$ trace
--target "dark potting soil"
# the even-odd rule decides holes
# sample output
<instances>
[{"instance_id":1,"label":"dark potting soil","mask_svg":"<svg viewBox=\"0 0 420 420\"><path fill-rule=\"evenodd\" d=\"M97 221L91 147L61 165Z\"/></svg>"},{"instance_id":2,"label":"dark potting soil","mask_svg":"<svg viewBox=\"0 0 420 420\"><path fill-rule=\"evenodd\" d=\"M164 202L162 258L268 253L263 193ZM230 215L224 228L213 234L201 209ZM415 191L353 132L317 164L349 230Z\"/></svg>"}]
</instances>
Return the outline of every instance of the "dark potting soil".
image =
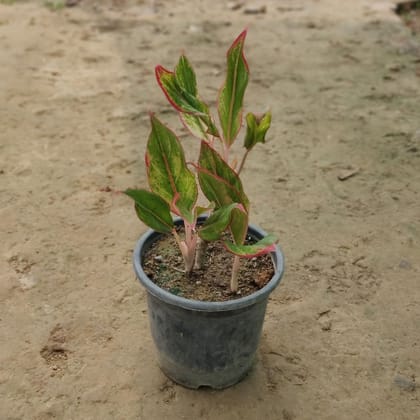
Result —
<instances>
[{"instance_id":1,"label":"dark potting soil","mask_svg":"<svg viewBox=\"0 0 420 420\"><path fill-rule=\"evenodd\" d=\"M195 269L191 275L186 276L184 266L183 258L173 235L164 235L145 253L143 268L148 277L158 286L176 295L189 299L218 302L235 299L249 295L257 291L265 285L274 275L274 267L270 254L250 259L241 258L241 262L238 279L239 287L237 293L230 293L230 279L233 260L233 255L227 252L222 241L212 242L208 244L205 263L201 269ZM250 244L253 238L248 238Z\"/></svg>"}]
</instances>

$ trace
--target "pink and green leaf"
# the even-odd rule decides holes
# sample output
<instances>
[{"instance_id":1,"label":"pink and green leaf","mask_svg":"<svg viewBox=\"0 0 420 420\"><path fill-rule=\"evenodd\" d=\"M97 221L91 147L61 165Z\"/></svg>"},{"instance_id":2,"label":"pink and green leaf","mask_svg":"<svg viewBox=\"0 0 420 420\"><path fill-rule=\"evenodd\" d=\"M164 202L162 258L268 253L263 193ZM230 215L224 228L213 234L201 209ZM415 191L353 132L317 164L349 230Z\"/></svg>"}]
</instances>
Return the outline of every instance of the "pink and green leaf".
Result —
<instances>
[{"instance_id":1,"label":"pink and green leaf","mask_svg":"<svg viewBox=\"0 0 420 420\"><path fill-rule=\"evenodd\" d=\"M186 128L190 131L192 135L202 140L208 141L208 137L207 128L200 118L195 115L191 114L184 113L180 113L180 117L182 122Z\"/></svg>"},{"instance_id":2,"label":"pink and green leaf","mask_svg":"<svg viewBox=\"0 0 420 420\"><path fill-rule=\"evenodd\" d=\"M197 218L215 209L213 204L209 204L209 205L205 207L201 206L196 206L194 210L195 210L195 218Z\"/></svg>"},{"instance_id":3,"label":"pink and green leaf","mask_svg":"<svg viewBox=\"0 0 420 420\"><path fill-rule=\"evenodd\" d=\"M198 233L201 238L206 241L213 241L219 239L223 232L225 232L230 225L232 212L238 205L237 203L233 203L222 207L214 211L206 221L200 229Z\"/></svg>"},{"instance_id":4,"label":"pink and green leaf","mask_svg":"<svg viewBox=\"0 0 420 420\"><path fill-rule=\"evenodd\" d=\"M169 101L181 114L181 119L185 125L191 132L194 135L201 139L207 139L207 134L219 137L220 136L211 116L208 106L198 98L197 86L195 73L193 69L185 55L181 55L174 72L165 69L161 66L157 66L155 71L157 80L165 95Z\"/></svg>"},{"instance_id":5,"label":"pink and green leaf","mask_svg":"<svg viewBox=\"0 0 420 420\"><path fill-rule=\"evenodd\" d=\"M246 30L244 30L233 43L227 54L227 75L225 83L220 91L218 107L219 117L223 133L224 142L229 146L233 143L241 127L242 121L243 100L248 81L249 69L243 51L246 34Z\"/></svg>"},{"instance_id":6,"label":"pink and green leaf","mask_svg":"<svg viewBox=\"0 0 420 420\"><path fill-rule=\"evenodd\" d=\"M180 112L180 116L181 120L184 125L191 133L193 135L201 140L209 140L209 135L217 137L220 137L219 131L215 125L213 120L206 105L203 105L203 111L206 114L197 115L185 113Z\"/></svg>"},{"instance_id":7,"label":"pink and green leaf","mask_svg":"<svg viewBox=\"0 0 420 420\"><path fill-rule=\"evenodd\" d=\"M232 212L230 228L235 244L240 245L244 243L248 229L249 221L249 216L247 212L242 208L235 208Z\"/></svg>"},{"instance_id":8,"label":"pink and green leaf","mask_svg":"<svg viewBox=\"0 0 420 420\"><path fill-rule=\"evenodd\" d=\"M194 71L186 56L185 55L181 55L178 63L175 69L175 79L178 83L179 86L182 90L187 92L196 98L198 93L197 90L196 76Z\"/></svg>"},{"instance_id":9,"label":"pink and green leaf","mask_svg":"<svg viewBox=\"0 0 420 420\"><path fill-rule=\"evenodd\" d=\"M243 189L241 180L236 173L210 145L202 140L198 165L197 168L198 176L202 191L208 200L216 204L216 209L234 203L238 203L242 205L246 212L248 212L249 206L249 201Z\"/></svg>"},{"instance_id":10,"label":"pink and green leaf","mask_svg":"<svg viewBox=\"0 0 420 420\"><path fill-rule=\"evenodd\" d=\"M265 136L271 124L271 112L268 112L259 117L252 113L248 113L246 117L247 128L246 135L244 141L244 146L247 150L251 150L257 143L265 143Z\"/></svg>"},{"instance_id":11,"label":"pink and green leaf","mask_svg":"<svg viewBox=\"0 0 420 420\"><path fill-rule=\"evenodd\" d=\"M157 66L155 70L157 80L159 85L170 103L179 111L199 115L203 114L203 104L194 94L189 92L182 87L176 77L176 73L167 70L161 66ZM183 80L184 86L188 84L185 80ZM191 86L195 83L191 82Z\"/></svg>"},{"instance_id":12,"label":"pink and green leaf","mask_svg":"<svg viewBox=\"0 0 420 420\"><path fill-rule=\"evenodd\" d=\"M180 118L185 117L187 119L182 122L186 123L187 128L190 128L193 135L197 134L197 128L199 128L199 133L198 138L203 139L201 131L204 130L204 134L210 134L214 136L219 136L218 132L210 115L210 112L208 106L198 98L198 93L197 89L196 76L194 71L186 56L182 54L175 69L175 78L182 91L187 93L186 97L191 101L193 106L199 109L200 113L190 114L182 113ZM200 127L196 127L199 123Z\"/></svg>"},{"instance_id":13,"label":"pink and green leaf","mask_svg":"<svg viewBox=\"0 0 420 420\"><path fill-rule=\"evenodd\" d=\"M143 189L138 190L132 189L127 189L124 193L135 201L135 210L137 215L146 225L155 230L162 233L170 233L174 226L170 211L169 205L161 197L154 193Z\"/></svg>"},{"instance_id":14,"label":"pink and green leaf","mask_svg":"<svg viewBox=\"0 0 420 420\"><path fill-rule=\"evenodd\" d=\"M275 251L276 245L277 240L275 236L270 234L265 237L256 243L251 245L239 245L229 242L223 242L228 251L240 257L247 258L252 258L260 256Z\"/></svg>"},{"instance_id":15,"label":"pink and green leaf","mask_svg":"<svg viewBox=\"0 0 420 420\"><path fill-rule=\"evenodd\" d=\"M152 114L151 119L152 128L147 145L147 160L148 164L147 168L150 187L152 191L158 195L169 205L172 212L184 218L190 222L194 220L193 213L193 209L197 199L198 191L194 174L189 170L187 166L183 149L176 135L156 118Z\"/></svg>"},{"instance_id":16,"label":"pink and green leaf","mask_svg":"<svg viewBox=\"0 0 420 420\"><path fill-rule=\"evenodd\" d=\"M211 116L208 108L206 108L206 114L204 115L200 115L199 117L204 123L207 127L207 133L210 135L220 138L220 135L218 130Z\"/></svg>"}]
</instances>

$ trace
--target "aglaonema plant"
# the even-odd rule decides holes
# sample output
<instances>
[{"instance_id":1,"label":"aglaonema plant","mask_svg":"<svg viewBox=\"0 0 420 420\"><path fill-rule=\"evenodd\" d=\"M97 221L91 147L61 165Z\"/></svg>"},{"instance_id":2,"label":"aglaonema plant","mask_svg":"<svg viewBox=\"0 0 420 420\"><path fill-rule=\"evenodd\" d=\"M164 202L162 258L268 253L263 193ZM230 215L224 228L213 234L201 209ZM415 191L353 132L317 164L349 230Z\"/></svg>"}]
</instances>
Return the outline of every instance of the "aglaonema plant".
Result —
<instances>
[{"instance_id":1,"label":"aglaonema plant","mask_svg":"<svg viewBox=\"0 0 420 420\"><path fill-rule=\"evenodd\" d=\"M231 240L223 240L227 251L234 254L230 286L231 292L237 292L240 258L251 258L274 251L276 239L272 234L253 244L245 244L249 220L250 204L239 176L249 153L257 143L264 143L266 133L270 126L272 115L268 112L260 116L250 113L246 115L246 133L244 139L244 153L239 166L231 156L231 148L242 127L243 101L249 75L248 65L243 52L246 31L242 31L227 52L227 75L218 97L218 118L221 125L217 126L208 106L198 95L195 72L186 56L182 54L173 72L157 65L155 72L158 83L168 100L178 112L182 122L191 133L201 141L200 153L197 162L187 162L183 148L176 134L151 113L151 132L148 139L145 160L150 190L142 189L127 189L124 193L134 200L137 216L148 226L158 232L173 234L178 244L183 257L187 277L196 268L201 266L207 243L221 239L226 231L230 234ZM175 229L172 214L183 219L184 230L182 234ZM208 201L208 205L199 206L197 202L199 187ZM197 223L198 217L204 213L211 213L202 226Z\"/></svg>"}]
</instances>

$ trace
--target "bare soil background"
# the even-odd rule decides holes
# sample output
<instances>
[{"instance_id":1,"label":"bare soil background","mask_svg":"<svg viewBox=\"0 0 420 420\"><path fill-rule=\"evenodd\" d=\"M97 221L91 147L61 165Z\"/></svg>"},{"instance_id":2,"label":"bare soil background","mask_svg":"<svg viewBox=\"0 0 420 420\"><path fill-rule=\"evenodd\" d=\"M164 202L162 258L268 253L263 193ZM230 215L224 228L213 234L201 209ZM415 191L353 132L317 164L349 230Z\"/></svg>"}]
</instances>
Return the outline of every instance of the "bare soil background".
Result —
<instances>
[{"instance_id":1,"label":"bare soil background","mask_svg":"<svg viewBox=\"0 0 420 420\"><path fill-rule=\"evenodd\" d=\"M43 1L0 1L0 419L285 419L375 419L412 420L420 418L420 41L391 10L392 2L385 0L266 0L265 13L247 14L244 6L234 10L221 0L180 1L83 1L74 7L51 11ZM252 111L271 109L274 119L268 143L250 157L244 176L253 207L252 221L279 236L287 261L285 278L270 300L258 360L252 373L239 385L221 392L208 390L190 391L172 383L158 370L148 326L145 292L136 282L131 266L132 247L145 228L135 217L130 199L106 191L145 185L143 155L149 128L147 111L152 110L174 128L180 124L156 85L152 68L159 63L171 69L183 49L196 67L202 97L214 100L224 77L224 54L231 41L245 27L249 28L246 51L252 74L245 106Z\"/></svg>"}]
</instances>

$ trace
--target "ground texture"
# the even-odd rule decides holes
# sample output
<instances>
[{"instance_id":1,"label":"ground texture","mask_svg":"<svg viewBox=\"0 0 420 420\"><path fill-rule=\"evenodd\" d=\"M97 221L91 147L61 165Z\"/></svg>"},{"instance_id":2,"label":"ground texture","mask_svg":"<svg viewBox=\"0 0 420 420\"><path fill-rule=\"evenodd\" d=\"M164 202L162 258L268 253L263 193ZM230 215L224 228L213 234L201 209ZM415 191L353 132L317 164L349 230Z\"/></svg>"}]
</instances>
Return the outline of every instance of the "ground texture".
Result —
<instances>
[{"instance_id":1,"label":"ground texture","mask_svg":"<svg viewBox=\"0 0 420 420\"><path fill-rule=\"evenodd\" d=\"M218 0L180 1L82 1L71 9L58 2L0 0L0 419L212 419L323 420L372 419L415 420L420 413L420 39L391 11L392 1L358 0L267 0L250 7ZM286 257L286 272L281 286L271 295L256 367L243 382L226 391L187 390L166 379L157 366L148 324L145 293L134 278L131 263L132 247L145 228L135 217L130 200L109 191L145 185L143 155L149 128L148 113L150 109L174 128L180 124L156 85L152 68L159 63L172 69L180 52L186 50L197 71L202 97L214 100L223 78L225 48L245 26L249 29L246 50L252 74L245 106L250 110L272 109L273 124L267 144L250 157L244 177L252 204L252 221L277 234Z\"/></svg>"}]
</instances>

